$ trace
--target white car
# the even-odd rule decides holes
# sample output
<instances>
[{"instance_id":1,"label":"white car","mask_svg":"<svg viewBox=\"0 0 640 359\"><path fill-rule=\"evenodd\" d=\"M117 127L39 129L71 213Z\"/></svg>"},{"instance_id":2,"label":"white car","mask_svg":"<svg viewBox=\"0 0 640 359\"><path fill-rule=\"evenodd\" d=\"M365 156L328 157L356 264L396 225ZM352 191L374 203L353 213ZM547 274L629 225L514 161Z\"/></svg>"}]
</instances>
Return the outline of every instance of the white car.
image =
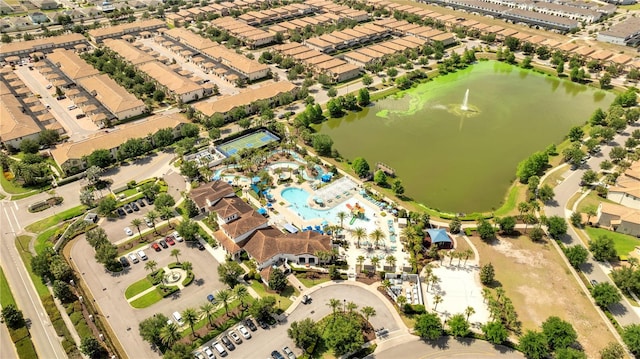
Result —
<instances>
[{"instance_id":1,"label":"white car","mask_svg":"<svg viewBox=\"0 0 640 359\"><path fill-rule=\"evenodd\" d=\"M236 332L236 331L231 330L227 333L229 333L229 335L236 344L238 344L242 343L242 339L240 337Z\"/></svg>"},{"instance_id":2,"label":"white car","mask_svg":"<svg viewBox=\"0 0 640 359\"><path fill-rule=\"evenodd\" d=\"M285 346L283 349L283 351L288 358L291 359L296 359L296 357L294 353L292 351L288 346Z\"/></svg>"},{"instance_id":3,"label":"white car","mask_svg":"<svg viewBox=\"0 0 640 359\"><path fill-rule=\"evenodd\" d=\"M51 89L53 87L52 84L48 84L46 87L46 89Z\"/></svg>"},{"instance_id":4,"label":"white car","mask_svg":"<svg viewBox=\"0 0 640 359\"><path fill-rule=\"evenodd\" d=\"M204 353L206 354L209 359L211 359L215 358L215 356L211 350L211 349L207 347L207 348L204 349Z\"/></svg>"},{"instance_id":5,"label":"white car","mask_svg":"<svg viewBox=\"0 0 640 359\"><path fill-rule=\"evenodd\" d=\"M183 237L181 237L179 233L176 231L172 234L176 241L181 242L183 242Z\"/></svg>"},{"instance_id":6,"label":"white car","mask_svg":"<svg viewBox=\"0 0 640 359\"><path fill-rule=\"evenodd\" d=\"M251 335L247 329L243 325L239 325L237 328L237 329L245 339L250 339L251 337Z\"/></svg>"},{"instance_id":7,"label":"white car","mask_svg":"<svg viewBox=\"0 0 640 359\"><path fill-rule=\"evenodd\" d=\"M130 227L126 227L125 226L124 231L127 236L132 236L133 234L133 232Z\"/></svg>"}]
</instances>

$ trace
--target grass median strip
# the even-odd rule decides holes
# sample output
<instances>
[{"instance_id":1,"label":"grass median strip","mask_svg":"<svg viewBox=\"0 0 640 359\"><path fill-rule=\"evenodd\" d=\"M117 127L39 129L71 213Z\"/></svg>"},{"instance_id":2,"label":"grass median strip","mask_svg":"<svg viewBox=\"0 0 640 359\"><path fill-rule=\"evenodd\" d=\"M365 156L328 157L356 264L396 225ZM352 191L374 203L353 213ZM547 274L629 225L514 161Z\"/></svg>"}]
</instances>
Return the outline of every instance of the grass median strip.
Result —
<instances>
[{"instance_id":1,"label":"grass median strip","mask_svg":"<svg viewBox=\"0 0 640 359\"><path fill-rule=\"evenodd\" d=\"M57 225L61 222L81 215L86 211L86 206L80 205L81 206L74 207L59 213L53 216L40 220L26 227L25 229L33 233L39 233L49 228Z\"/></svg>"},{"instance_id":2,"label":"grass median strip","mask_svg":"<svg viewBox=\"0 0 640 359\"><path fill-rule=\"evenodd\" d=\"M138 294L143 292L148 289L153 287L153 284L146 278L144 278L140 280L139 281L132 284L126 289L125 294L125 298L128 299L133 297Z\"/></svg>"},{"instance_id":3,"label":"grass median strip","mask_svg":"<svg viewBox=\"0 0 640 359\"><path fill-rule=\"evenodd\" d=\"M16 305L15 299L12 294L6 278L1 267L0 270L0 306L5 307L12 304Z\"/></svg>"},{"instance_id":4,"label":"grass median strip","mask_svg":"<svg viewBox=\"0 0 640 359\"><path fill-rule=\"evenodd\" d=\"M50 294L45 284L43 284L41 278L34 273L31 268L31 260L33 256L29 250L29 243L32 237L24 235L16 238L16 242L18 251L21 258L37 291L40 298L44 298Z\"/></svg>"},{"instance_id":5,"label":"grass median strip","mask_svg":"<svg viewBox=\"0 0 640 359\"><path fill-rule=\"evenodd\" d=\"M136 299L129 304L136 309L140 309L148 307L163 299L162 295L160 294L158 290L154 290Z\"/></svg>"}]
</instances>

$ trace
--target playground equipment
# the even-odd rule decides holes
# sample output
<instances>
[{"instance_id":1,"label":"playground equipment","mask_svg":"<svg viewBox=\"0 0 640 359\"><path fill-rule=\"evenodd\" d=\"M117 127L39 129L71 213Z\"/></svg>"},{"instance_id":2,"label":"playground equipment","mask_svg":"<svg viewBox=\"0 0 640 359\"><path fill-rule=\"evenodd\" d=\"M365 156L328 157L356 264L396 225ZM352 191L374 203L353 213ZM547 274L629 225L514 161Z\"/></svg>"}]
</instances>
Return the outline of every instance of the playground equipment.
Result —
<instances>
[{"instance_id":1,"label":"playground equipment","mask_svg":"<svg viewBox=\"0 0 640 359\"><path fill-rule=\"evenodd\" d=\"M365 209L356 202L353 206L349 204L345 205L349 210L351 213L352 217L350 223L351 226L358 218L363 219L364 217Z\"/></svg>"}]
</instances>

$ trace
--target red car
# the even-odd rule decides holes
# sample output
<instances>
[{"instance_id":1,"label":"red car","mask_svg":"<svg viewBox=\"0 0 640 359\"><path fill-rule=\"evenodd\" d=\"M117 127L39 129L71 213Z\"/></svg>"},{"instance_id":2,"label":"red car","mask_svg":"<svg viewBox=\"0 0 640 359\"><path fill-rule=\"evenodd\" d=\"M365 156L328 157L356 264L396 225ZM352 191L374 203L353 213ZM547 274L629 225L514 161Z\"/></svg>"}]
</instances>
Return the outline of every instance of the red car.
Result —
<instances>
[{"instance_id":1,"label":"red car","mask_svg":"<svg viewBox=\"0 0 640 359\"><path fill-rule=\"evenodd\" d=\"M157 252L161 251L161 248L158 243L154 243L150 246Z\"/></svg>"},{"instance_id":2,"label":"red car","mask_svg":"<svg viewBox=\"0 0 640 359\"><path fill-rule=\"evenodd\" d=\"M168 235L165 239L168 244L173 246L174 244L175 246L175 242L173 238L169 236Z\"/></svg>"}]
</instances>

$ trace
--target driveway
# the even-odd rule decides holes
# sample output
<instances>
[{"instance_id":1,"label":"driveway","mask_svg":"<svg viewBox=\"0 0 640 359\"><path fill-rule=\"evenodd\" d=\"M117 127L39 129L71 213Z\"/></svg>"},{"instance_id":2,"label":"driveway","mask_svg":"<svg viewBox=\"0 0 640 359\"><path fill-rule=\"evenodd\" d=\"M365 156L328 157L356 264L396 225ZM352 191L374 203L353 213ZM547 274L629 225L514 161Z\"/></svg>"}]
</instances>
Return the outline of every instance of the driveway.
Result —
<instances>
[{"instance_id":1,"label":"driveway","mask_svg":"<svg viewBox=\"0 0 640 359\"><path fill-rule=\"evenodd\" d=\"M186 246L186 241L158 252L146 247L145 252L150 260L156 261L159 269L176 260L170 254L171 249L181 249L180 261L188 261L192 263L195 276L194 283L172 296L166 298L148 308L140 309L135 309L130 306L124 295L126 288L131 284L141 279L149 273L144 268L144 262L134 264L123 272L115 274L107 273L103 266L94 260L94 251L82 235L71 243L72 247L71 252L72 262L89 287L102 314L106 317L120 341L128 357L133 358L155 358L160 356L152 350L150 345L141 338L138 331L138 323L159 312L169 317L175 311L182 311L187 308L198 308L205 303L207 294L215 292L225 287L219 282L216 269L219 263L207 252Z\"/></svg>"}]
</instances>

